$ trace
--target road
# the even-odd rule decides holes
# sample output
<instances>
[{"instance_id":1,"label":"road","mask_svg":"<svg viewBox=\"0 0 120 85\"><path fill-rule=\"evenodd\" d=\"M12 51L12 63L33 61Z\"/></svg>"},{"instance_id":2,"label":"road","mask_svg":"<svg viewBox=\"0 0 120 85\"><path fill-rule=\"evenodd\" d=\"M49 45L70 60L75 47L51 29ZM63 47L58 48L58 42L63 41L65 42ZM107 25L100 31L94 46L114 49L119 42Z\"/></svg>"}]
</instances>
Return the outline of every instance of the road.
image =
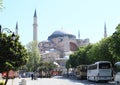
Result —
<instances>
[{"instance_id":1,"label":"road","mask_svg":"<svg viewBox=\"0 0 120 85\"><path fill-rule=\"evenodd\" d=\"M114 82L104 83L98 83L92 82L85 80L79 80L71 79L60 77L56 76L58 77L48 78L39 78L36 80L32 80L29 78L25 78L24 80L26 81L26 85L115 85ZM20 79L17 78L13 80L10 79L7 85L22 85L23 78L22 80L22 78Z\"/></svg>"}]
</instances>

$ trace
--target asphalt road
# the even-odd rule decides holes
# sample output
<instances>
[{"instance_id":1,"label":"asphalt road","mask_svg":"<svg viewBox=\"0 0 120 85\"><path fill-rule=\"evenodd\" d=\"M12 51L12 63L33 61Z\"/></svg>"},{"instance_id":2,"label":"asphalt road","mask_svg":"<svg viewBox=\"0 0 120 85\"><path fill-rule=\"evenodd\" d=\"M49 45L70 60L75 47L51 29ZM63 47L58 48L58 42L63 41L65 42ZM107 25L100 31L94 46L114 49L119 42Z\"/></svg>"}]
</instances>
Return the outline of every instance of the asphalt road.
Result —
<instances>
[{"instance_id":1,"label":"asphalt road","mask_svg":"<svg viewBox=\"0 0 120 85\"><path fill-rule=\"evenodd\" d=\"M31 78L20 78L22 79L17 78L13 80L11 79L9 80L7 85L22 85L23 82L26 82L23 84L30 85L115 85L114 82L102 83L103 82L100 83L92 82L85 80L77 80L70 78L65 78L58 76L57 77L49 78L39 78L36 80L31 80Z\"/></svg>"}]
</instances>

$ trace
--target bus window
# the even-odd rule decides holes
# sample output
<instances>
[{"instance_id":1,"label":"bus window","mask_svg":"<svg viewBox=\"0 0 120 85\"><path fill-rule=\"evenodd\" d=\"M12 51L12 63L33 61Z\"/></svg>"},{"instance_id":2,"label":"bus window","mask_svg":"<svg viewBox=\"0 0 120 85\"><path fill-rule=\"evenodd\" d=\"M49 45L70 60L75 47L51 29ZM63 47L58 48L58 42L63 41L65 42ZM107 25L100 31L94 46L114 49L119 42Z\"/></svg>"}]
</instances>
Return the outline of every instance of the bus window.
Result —
<instances>
[{"instance_id":1,"label":"bus window","mask_svg":"<svg viewBox=\"0 0 120 85\"><path fill-rule=\"evenodd\" d=\"M97 64L92 64L94 65L89 65L88 68L90 70L97 69Z\"/></svg>"},{"instance_id":2,"label":"bus window","mask_svg":"<svg viewBox=\"0 0 120 85\"><path fill-rule=\"evenodd\" d=\"M100 63L99 65L99 69L109 69L110 67L110 63Z\"/></svg>"}]
</instances>

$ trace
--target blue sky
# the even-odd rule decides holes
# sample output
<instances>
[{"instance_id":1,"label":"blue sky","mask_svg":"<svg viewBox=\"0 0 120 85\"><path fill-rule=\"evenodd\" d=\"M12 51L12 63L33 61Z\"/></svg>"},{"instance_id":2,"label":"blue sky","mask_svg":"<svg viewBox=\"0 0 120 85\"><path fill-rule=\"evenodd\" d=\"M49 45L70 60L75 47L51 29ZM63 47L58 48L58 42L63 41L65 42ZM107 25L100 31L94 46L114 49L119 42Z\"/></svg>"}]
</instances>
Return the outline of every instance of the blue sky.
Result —
<instances>
[{"instance_id":1,"label":"blue sky","mask_svg":"<svg viewBox=\"0 0 120 85\"><path fill-rule=\"evenodd\" d=\"M5 8L4 9L0 11L0 24L4 27L10 28L13 31L15 31L15 26L17 21L18 23L19 31L20 41L25 45L29 43L29 42L33 40L33 17L35 9L36 9L38 18L38 41L40 41L47 40L48 36L52 34L55 30L59 30L62 28L64 29L62 30L68 31L77 36L78 34L78 30L80 30L80 39L89 38L91 43L95 43L99 41L103 38L104 32L104 23L106 22L108 36L112 35L112 34L115 30L116 26L120 23L120 4L119 6L120 0L4 0L3 4Z\"/></svg>"}]
</instances>

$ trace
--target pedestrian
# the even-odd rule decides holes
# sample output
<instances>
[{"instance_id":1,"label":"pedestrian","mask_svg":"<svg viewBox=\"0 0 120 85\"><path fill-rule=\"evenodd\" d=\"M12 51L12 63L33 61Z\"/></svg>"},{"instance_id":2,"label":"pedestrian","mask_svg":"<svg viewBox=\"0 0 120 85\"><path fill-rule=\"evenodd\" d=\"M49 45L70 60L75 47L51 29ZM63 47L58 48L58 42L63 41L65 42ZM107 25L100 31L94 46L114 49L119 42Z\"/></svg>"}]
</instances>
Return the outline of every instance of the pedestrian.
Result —
<instances>
[{"instance_id":1,"label":"pedestrian","mask_svg":"<svg viewBox=\"0 0 120 85\"><path fill-rule=\"evenodd\" d=\"M19 73L19 78L20 80L21 76Z\"/></svg>"},{"instance_id":2,"label":"pedestrian","mask_svg":"<svg viewBox=\"0 0 120 85\"><path fill-rule=\"evenodd\" d=\"M34 75L32 73L31 76L31 80L33 80Z\"/></svg>"}]
</instances>

